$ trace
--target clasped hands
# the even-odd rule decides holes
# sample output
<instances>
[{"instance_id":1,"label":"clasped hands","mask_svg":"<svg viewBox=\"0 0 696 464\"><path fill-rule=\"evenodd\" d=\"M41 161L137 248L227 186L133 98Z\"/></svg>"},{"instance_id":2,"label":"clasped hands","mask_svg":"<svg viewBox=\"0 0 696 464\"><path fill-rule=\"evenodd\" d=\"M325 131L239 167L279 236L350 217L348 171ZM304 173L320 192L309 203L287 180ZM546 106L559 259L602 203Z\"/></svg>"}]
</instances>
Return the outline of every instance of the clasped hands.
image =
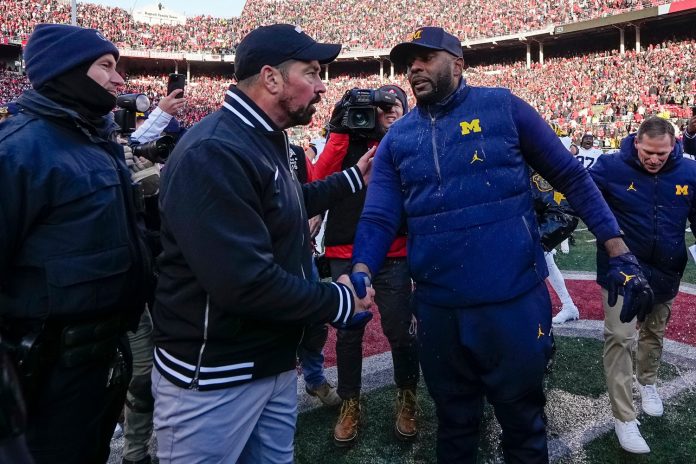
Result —
<instances>
[{"instance_id":1,"label":"clasped hands","mask_svg":"<svg viewBox=\"0 0 696 464\"><path fill-rule=\"evenodd\" d=\"M350 276L346 274L341 275L336 281L346 286L350 289L354 299L354 312L351 318L345 323L335 323L331 325L340 330L358 330L363 328L372 319L373 315L372 311L377 308L374 298L375 290L371 285L370 278L366 272L353 272Z\"/></svg>"}]
</instances>

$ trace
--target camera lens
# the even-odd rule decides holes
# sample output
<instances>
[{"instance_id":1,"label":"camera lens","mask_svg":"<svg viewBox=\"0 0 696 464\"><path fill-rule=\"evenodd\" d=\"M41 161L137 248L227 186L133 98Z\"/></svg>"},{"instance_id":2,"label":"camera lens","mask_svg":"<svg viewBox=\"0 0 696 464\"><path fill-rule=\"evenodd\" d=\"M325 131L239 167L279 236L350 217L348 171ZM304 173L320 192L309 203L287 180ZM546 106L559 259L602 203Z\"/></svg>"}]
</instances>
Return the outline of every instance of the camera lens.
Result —
<instances>
[{"instance_id":1,"label":"camera lens","mask_svg":"<svg viewBox=\"0 0 696 464\"><path fill-rule=\"evenodd\" d=\"M364 111L356 111L353 115L353 119L352 123L356 128L360 128L365 126L369 124L369 119L365 113Z\"/></svg>"}]
</instances>

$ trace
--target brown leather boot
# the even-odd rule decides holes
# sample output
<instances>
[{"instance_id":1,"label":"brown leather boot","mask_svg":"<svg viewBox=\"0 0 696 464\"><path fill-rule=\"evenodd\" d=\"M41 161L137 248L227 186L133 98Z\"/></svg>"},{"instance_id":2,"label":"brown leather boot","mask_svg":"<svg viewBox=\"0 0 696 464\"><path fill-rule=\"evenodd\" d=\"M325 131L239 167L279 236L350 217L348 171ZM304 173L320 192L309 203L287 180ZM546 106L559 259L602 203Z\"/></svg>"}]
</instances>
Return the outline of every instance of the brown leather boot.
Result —
<instances>
[{"instance_id":1,"label":"brown leather boot","mask_svg":"<svg viewBox=\"0 0 696 464\"><path fill-rule=\"evenodd\" d=\"M397 411L394 431L397 438L403 441L410 441L415 439L418 432L417 419L418 409L417 398L415 389L399 389L397 396Z\"/></svg>"},{"instance_id":2,"label":"brown leather boot","mask_svg":"<svg viewBox=\"0 0 696 464\"><path fill-rule=\"evenodd\" d=\"M336 446L343 447L352 446L357 436L361 418L361 411L359 398L357 397L343 400L339 417L334 429L334 442Z\"/></svg>"}]
</instances>

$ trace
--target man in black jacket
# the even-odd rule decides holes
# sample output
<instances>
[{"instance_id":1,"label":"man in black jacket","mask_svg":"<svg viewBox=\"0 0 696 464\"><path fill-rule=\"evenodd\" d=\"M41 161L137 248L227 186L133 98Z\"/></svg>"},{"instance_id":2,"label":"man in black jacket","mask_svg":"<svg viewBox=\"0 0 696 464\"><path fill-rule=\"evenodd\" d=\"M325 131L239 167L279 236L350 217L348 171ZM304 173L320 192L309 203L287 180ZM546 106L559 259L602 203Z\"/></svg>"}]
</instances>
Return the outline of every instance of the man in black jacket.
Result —
<instances>
[{"instance_id":1,"label":"man in black jacket","mask_svg":"<svg viewBox=\"0 0 696 464\"><path fill-rule=\"evenodd\" d=\"M160 195L162 252L154 312L155 368L152 379L155 398L154 419L160 462L220 462L279 463L292 462L296 411L295 352L306 325L328 322L346 322L366 308L358 304L347 275L334 284L310 281L312 256L309 247L308 218L328 208L331 203L362 188L369 163L366 156L354 166L322 182L301 186L289 163L289 141L283 129L309 122L325 88L320 78L321 65L336 59L341 45L317 43L299 28L288 24L256 28L244 38L236 50L235 73L239 84L230 86L221 109L202 120L183 137L172 154L162 177Z\"/></svg>"}]
</instances>

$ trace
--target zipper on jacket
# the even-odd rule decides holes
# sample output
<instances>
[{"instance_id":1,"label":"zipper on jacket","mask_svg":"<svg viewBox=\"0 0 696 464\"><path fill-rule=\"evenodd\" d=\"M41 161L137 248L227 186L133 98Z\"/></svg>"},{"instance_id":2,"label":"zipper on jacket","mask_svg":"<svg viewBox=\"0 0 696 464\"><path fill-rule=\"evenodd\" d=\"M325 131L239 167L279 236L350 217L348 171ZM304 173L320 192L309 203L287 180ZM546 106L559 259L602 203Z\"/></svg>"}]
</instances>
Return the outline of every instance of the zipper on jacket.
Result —
<instances>
[{"instance_id":1,"label":"zipper on jacket","mask_svg":"<svg viewBox=\"0 0 696 464\"><path fill-rule=\"evenodd\" d=\"M296 179L295 174L290 162L290 151L288 139L287 134L283 131L285 146L285 152L289 170L293 179ZM303 204L300 198L298 191L295 184L293 188L295 192L298 203L298 206L300 206L300 212L304 211ZM304 269L302 259L300 259L300 266L303 278L306 279L306 275ZM302 230L302 240L301 244L304 248L305 244L305 240L304 227ZM302 218L306 223L309 220L302 217Z\"/></svg>"},{"instance_id":2,"label":"zipper on jacket","mask_svg":"<svg viewBox=\"0 0 696 464\"><path fill-rule=\"evenodd\" d=\"M436 118L430 114L430 111L428 111L431 121L431 141L434 161L438 183L438 189L441 188L442 181L441 176L439 161L436 141L435 134L435 126Z\"/></svg>"},{"instance_id":3,"label":"zipper on jacket","mask_svg":"<svg viewBox=\"0 0 696 464\"><path fill-rule=\"evenodd\" d=\"M200 371L202 363L202 358L207 342L208 331L209 315L210 308L209 295L206 295L206 306L204 318L204 325L203 342L200 348L194 376L189 389L197 390L199 385L199 379Z\"/></svg>"}]
</instances>

